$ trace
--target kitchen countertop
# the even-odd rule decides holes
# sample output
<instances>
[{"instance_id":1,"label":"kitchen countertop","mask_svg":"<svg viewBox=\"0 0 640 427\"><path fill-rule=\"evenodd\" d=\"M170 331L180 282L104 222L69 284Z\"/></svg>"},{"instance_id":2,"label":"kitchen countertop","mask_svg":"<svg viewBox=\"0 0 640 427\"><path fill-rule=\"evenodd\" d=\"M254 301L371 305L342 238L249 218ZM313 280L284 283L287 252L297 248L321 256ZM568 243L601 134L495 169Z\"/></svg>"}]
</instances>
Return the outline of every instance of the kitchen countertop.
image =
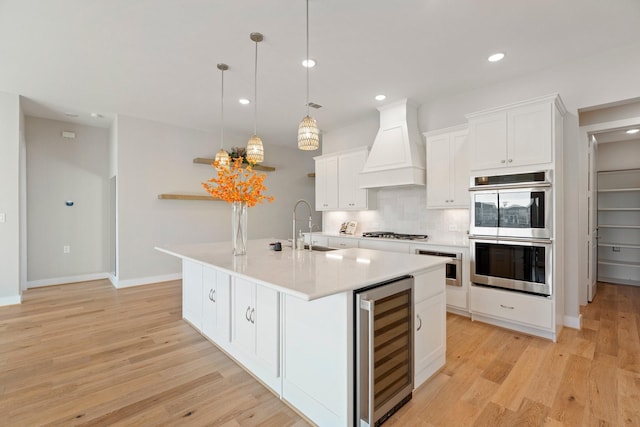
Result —
<instances>
[{"instance_id":1,"label":"kitchen countertop","mask_svg":"<svg viewBox=\"0 0 640 427\"><path fill-rule=\"evenodd\" d=\"M408 244L419 244L439 246L448 246L453 247L468 248L469 246L468 238L453 237L451 238L433 238L423 239L407 240L388 238L366 237L362 237L362 235L349 235L327 232L314 232L311 234L324 237L332 237L349 238L363 240L373 240L394 242ZM302 234L308 235L310 233L307 232Z\"/></svg>"},{"instance_id":2,"label":"kitchen countertop","mask_svg":"<svg viewBox=\"0 0 640 427\"><path fill-rule=\"evenodd\" d=\"M176 245L166 245L155 247L160 251L181 258L212 266L236 276L243 277L281 292L307 300L312 300L361 288L405 275L431 269L445 264L447 260L441 257L407 254L357 248L336 250L327 252L311 251L294 251L291 247L283 245L282 251L277 252L270 249L269 243L279 239L260 239L248 241L247 255L234 256L231 251L231 242L222 242ZM286 239L280 241L285 243Z\"/></svg>"}]
</instances>

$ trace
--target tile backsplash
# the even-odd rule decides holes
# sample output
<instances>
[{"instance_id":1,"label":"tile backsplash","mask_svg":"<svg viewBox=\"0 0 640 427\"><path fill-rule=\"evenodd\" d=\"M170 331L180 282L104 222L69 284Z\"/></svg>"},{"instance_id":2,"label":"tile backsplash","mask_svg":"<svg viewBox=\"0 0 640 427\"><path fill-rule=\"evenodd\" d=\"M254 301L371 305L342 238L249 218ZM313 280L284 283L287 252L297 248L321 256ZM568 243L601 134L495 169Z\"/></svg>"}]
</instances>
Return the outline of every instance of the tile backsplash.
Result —
<instances>
[{"instance_id":1,"label":"tile backsplash","mask_svg":"<svg viewBox=\"0 0 640 427\"><path fill-rule=\"evenodd\" d=\"M458 240L462 242L466 241L469 224L469 209L426 209L426 192L424 187L395 187L393 188L382 188L371 192L370 197L375 198L374 205L376 209L364 211L346 211L324 212L323 217L323 232L338 232L342 222L353 220L358 221L357 234L367 231L390 231L399 233L418 234L427 234L432 240Z\"/></svg>"}]
</instances>

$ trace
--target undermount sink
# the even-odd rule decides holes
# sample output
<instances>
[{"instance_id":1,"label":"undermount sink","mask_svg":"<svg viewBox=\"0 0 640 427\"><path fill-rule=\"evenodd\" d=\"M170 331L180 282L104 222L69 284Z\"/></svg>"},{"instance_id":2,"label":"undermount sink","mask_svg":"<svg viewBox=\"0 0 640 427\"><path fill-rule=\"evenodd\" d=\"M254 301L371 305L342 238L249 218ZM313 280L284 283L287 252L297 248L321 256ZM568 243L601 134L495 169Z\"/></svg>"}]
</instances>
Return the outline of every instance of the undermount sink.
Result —
<instances>
[{"instance_id":1,"label":"undermount sink","mask_svg":"<svg viewBox=\"0 0 640 427\"><path fill-rule=\"evenodd\" d=\"M312 251L318 251L323 252L336 250L337 249L323 246L317 246L313 245L312 247ZM305 244L304 248L308 250L309 246L308 244Z\"/></svg>"}]
</instances>

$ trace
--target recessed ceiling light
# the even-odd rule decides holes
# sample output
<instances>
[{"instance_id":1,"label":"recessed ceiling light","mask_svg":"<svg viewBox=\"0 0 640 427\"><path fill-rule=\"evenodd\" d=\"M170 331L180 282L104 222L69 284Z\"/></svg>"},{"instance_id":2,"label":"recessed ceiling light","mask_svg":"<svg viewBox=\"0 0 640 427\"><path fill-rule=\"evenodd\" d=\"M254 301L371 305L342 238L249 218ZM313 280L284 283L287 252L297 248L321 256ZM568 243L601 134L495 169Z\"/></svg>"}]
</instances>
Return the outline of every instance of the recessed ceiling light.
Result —
<instances>
[{"instance_id":1,"label":"recessed ceiling light","mask_svg":"<svg viewBox=\"0 0 640 427\"><path fill-rule=\"evenodd\" d=\"M493 62L497 62L503 59L505 55L504 53L495 53L488 57L488 61Z\"/></svg>"},{"instance_id":2,"label":"recessed ceiling light","mask_svg":"<svg viewBox=\"0 0 640 427\"><path fill-rule=\"evenodd\" d=\"M240 100L239 98L239 103L243 105L247 105L250 104L250 100L245 98L241 98Z\"/></svg>"},{"instance_id":3,"label":"recessed ceiling light","mask_svg":"<svg viewBox=\"0 0 640 427\"><path fill-rule=\"evenodd\" d=\"M630 129L625 132L628 134L635 134L639 132L640 132L640 129L634 128L636 129Z\"/></svg>"},{"instance_id":4,"label":"recessed ceiling light","mask_svg":"<svg viewBox=\"0 0 640 427\"><path fill-rule=\"evenodd\" d=\"M90 114L92 118L103 118L103 115L98 113L92 113Z\"/></svg>"},{"instance_id":5,"label":"recessed ceiling light","mask_svg":"<svg viewBox=\"0 0 640 427\"><path fill-rule=\"evenodd\" d=\"M314 67L316 64L315 60L311 59L306 59L302 61L302 65L305 67L310 68Z\"/></svg>"},{"instance_id":6,"label":"recessed ceiling light","mask_svg":"<svg viewBox=\"0 0 640 427\"><path fill-rule=\"evenodd\" d=\"M78 117L78 114L70 112L65 112L64 115L68 117L72 117L73 118Z\"/></svg>"},{"instance_id":7,"label":"recessed ceiling light","mask_svg":"<svg viewBox=\"0 0 640 427\"><path fill-rule=\"evenodd\" d=\"M378 94L380 95L376 95L375 98L377 101L381 101L386 99L386 96L383 94Z\"/></svg>"}]
</instances>

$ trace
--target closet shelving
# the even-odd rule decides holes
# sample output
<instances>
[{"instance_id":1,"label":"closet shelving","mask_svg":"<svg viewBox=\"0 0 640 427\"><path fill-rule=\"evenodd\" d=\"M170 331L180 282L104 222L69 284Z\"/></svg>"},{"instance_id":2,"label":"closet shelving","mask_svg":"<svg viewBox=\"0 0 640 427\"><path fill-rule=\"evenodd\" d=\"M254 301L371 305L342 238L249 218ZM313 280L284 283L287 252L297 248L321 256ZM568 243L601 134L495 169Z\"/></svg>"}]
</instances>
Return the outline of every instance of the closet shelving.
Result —
<instances>
[{"instance_id":1,"label":"closet shelving","mask_svg":"<svg viewBox=\"0 0 640 427\"><path fill-rule=\"evenodd\" d=\"M608 171L598 172L598 280L605 282L634 285L640 285L640 168L630 170Z\"/></svg>"}]
</instances>

